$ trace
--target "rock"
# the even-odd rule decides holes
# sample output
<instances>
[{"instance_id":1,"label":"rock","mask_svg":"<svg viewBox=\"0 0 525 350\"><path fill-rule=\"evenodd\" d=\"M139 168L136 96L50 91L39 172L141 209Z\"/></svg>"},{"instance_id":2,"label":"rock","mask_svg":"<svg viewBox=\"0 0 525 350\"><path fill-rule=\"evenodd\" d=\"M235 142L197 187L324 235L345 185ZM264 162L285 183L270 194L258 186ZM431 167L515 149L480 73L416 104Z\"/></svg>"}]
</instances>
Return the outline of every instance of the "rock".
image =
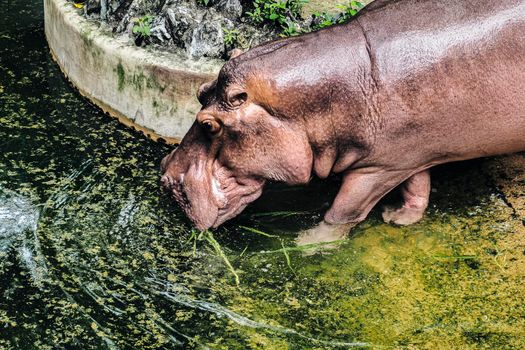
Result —
<instances>
[{"instance_id":1,"label":"rock","mask_svg":"<svg viewBox=\"0 0 525 350\"><path fill-rule=\"evenodd\" d=\"M221 56L224 50L224 39L220 23L214 22L201 22L194 29L185 46L188 54L192 57L197 58L203 56Z\"/></svg>"},{"instance_id":2,"label":"rock","mask_svg":"<svg viewBox=\"0 0 525 350\"><path fill-rule=\"evenodd\" d=\"M233 26L233 23L218 16L211 8L205 15L200 23L198 23L191 29L191 35L186 36L185 45L186 51L190 57L196 58L204 56L209 57L219 57L223 56L225 49L223 27L227 28Z\"/></svg>"},{"instance_id":3,"label":"rock","mask_svg":"<svg viewBox=\"0 0 525 350\"><path fill-rule=\"evenodd\" d=\"M117 21L118 22L124 17L132 3L132 0L109 0L108 5L108 15L113 21Z\"/></svg>"},{"instance_id":4,"label":"rock","mask_svg":"<svg viewBox=\"0 0 525 350\"><path fill-rule=\"evenodd\" d=\"M181 5L168 8L165 12L165 17L167 22L173 39L176 45L180 46L184 46L185 35L189 29L197 25L197 18L202 16L195 7L185 6Z\"/></svg>"},{"instance_id":5,"label":"rock","mask_svg":"<svg viewBox=\"0 0 525 350\"><path fill-rule=\"evenodd\" d=\"M139 18L145 15L155 15L164 5L164 0L134 0L128 5L128 0L115 0L126 3L126 9L125 14L122 14L118 17L122 17L115 29L116 33L121 33L127 30L133 18ZM103 1L110 1L108 0L100 0ZM102 11L101 14L102 17Z\"/></svg>"},{"instance_id":6,"label":"rock","mask_svg":"<svg viewBox=\"0 0 525 350\"><path fill-rule=\"evenodd\" d=\"M85 3L84 10L84 14L87 16L92 16L99 17L101 7L100 0L87 0Z\"/></svg>"},{"instance_id":7,"label":"rock","mask_svg":"<svg viewBox=\"0 0 525 350\"><path fill-rule=\"evenodd\" d=\"M100 18L103 20L107 21L108 19L108 0L100 0Z\"/></svg>"},{"instance_id":8,"label":"rock","mask_svg":"<svg viewBox=\"0 0 525 350\"><path fill-rule=\"evenodd\" d=\"M217 8L226 18L230 19L235 20L241 17L243 10L240 0L220 0L217 4Z\"/></svg>"},{"instance_id":9,"label":"rock","mask_svg":"<svg viewBox=\"0 0 525 350\"><path fill-rule=\"evenodd\" d=\"M150 27L150 41L160 44L170 41L172 39L171 32L169 28L169 25L164 17L159 16L154 19Z\"/></svg>"},{"instance_id":10,"label":"rock","mask_svg":"<svg viewBox=\"0 0 525 350\"><path fill-rule=\"evenodd\" d=\"M257 46L270 40L273 38L278 38L278 33L265 25L263 28L256 28L251 25L243 23L236 27L239 33L237 37L237 42L235 47L239 47L245 50Z\"/></svg>"},{"instance_id":11,"label":"rock","mask_svg":"<svg viewBox=\"0 0 525 350\"><path fill-rule=\"evenodd\" d=\"M227 51L237 47L245 50L265 41L270 37L275 37L275 31L270 28L256 28L250 24L242 17L243 9L251 6L251 0L209 0L207 7L195 0L87 0L84 9L85 16L94 19L98 19L108 23L113 28L113 32L124 36L134 41L137 46L145 46L152 43L171 49L176 47L184 49L189 57L196 58L204 56L209 57L224 58ZM154 18L150 25L150 35L145 37L132 32L135 25L135 19L140 19L147 15ZM225 30L233 31L230 35L228 45L225 45Z\"/></svg>"}]
</instances>

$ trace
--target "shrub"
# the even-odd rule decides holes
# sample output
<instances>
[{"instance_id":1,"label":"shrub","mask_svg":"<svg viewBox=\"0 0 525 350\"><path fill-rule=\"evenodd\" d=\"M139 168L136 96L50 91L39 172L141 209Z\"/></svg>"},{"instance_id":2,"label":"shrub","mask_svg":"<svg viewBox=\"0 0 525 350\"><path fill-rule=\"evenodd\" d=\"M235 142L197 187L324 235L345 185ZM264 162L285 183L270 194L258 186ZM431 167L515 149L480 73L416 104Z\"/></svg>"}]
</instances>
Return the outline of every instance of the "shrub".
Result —
<instances>
[{"instance_id":1,"label":"shrub","mask_svg":"<svg viewBox=\"0 0 525 350\"><path fill-rule=\"evenodd\" d=\"M134 24L133 28L132 30L134 34L143 39L147 38L151 35L151 30L150 26L152 21L153 21L153 16L150 15L146 15L139 18L135 18L132 20Z\"/></svg>"},{"instance_id":2,"label":"shrub","mask_svg":"<svg viewBox=\"0 0 525 350\"><path fill-rule=\"evenodd\" d=\"M282 1L278 0L253 0L253 11L246 13L255 24L270 23L282 31L282 35L287 36L298 34L296 22L300 19L300 12L304 4L308 3L308 0L286 0Z\"/></svg>"}]
</instances>

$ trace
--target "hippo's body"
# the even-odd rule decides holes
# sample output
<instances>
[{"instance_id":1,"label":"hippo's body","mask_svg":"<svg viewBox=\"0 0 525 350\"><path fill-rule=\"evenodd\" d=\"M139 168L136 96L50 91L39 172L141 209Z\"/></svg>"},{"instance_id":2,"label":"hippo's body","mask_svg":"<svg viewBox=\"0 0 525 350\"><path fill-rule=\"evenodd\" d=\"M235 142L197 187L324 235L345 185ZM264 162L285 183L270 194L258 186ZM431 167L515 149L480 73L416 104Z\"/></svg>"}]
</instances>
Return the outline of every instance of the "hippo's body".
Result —
<instances>
[{"instance_id":1,"label":"hippo's body","mask_svg":"<svg viewBox=\"0 0 525 350\"><path fill-rule=\"evenodd\" d=\"M342 187L324 220L331 224L356 223L364 219L373 206L387 193L400 184L405 202L401 208L383 212L384 219L404 225L419 220L427 206L430 187L428 168L441 163L525 150L525 0L507 0L498 2L486 0L376 0L351 22L298 37L280 40L257 47L227 62L216 80L200 88L199 99L203 105L194 124L178 148L163 161L163 184L170 190L192 221L201 229L219 225L237 214L260 194L265 180L280 181L292 184L306 184L313 174L325 179L330 173L343 173Z\"/></svg>"}]
</instances>

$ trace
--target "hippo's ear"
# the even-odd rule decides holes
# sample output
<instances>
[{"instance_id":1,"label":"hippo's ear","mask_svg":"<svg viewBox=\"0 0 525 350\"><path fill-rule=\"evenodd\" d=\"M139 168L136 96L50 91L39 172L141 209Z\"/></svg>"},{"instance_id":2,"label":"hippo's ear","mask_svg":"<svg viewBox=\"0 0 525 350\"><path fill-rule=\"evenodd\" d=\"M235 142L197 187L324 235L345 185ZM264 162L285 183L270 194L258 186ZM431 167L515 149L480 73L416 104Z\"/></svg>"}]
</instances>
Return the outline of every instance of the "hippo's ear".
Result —
<instances>
[{"instance_id":1,"label":"hippo's ear","mask_svg":"<svg viewBox=\"0 0 525 350\"><path fill-rule=\"evenodd\" d=\"M199 88L197 93L197 97L202 106L206 105L213 92L215 89L217 82L217 80L213 80L213 81L202 84Z\"/></svg>"},{"instance_id":2,"label":"hippo's ear","mask_svg":"<svg viewBox=\"0 0 525 350\"><path fill-rule=\"evenodd\" d=\"M236 48L232 50L229 53L229 58L230 60L234 58L235 58L243 53L244 52L240 49Z\"/></svg>"},{"instance_id":3,"label":"hippo's ear","mask_svg":"<svg viewBox=\"0 0 525 350\"><path fill-rule=\"evenodd\" d=\"M238 87L229 87L226 92L226 98L229 105L233 107L238 107L245 103L248 97L248 95L246 91L245 90Z\"/></svg>"}]
</instances>

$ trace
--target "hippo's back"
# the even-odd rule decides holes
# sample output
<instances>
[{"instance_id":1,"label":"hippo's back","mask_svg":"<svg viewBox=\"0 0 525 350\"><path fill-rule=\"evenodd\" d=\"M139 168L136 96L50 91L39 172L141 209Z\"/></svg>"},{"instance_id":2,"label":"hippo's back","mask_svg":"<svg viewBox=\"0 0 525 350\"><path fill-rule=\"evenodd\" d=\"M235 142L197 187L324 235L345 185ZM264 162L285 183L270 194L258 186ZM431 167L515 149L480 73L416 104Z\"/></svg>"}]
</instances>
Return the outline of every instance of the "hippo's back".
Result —
<instances>
[{"instance_id":1,"label":"hippo's back","mask_svg":"<svg viewBox=\"0 0 525 350\"><path fill-rule=\"evenodd\" d=\"M456 154L459 159L525 150L525 51L525 0L490 1L486 0L404 0L380 1L375 2L357 18L358 24L363 28L371 56L372 74L377 85L379 107L389 131L385 141L394 142L401 137L411 147L422 147L417 135L425 135L425 141L430 149L436 149L439 142L444 154ZM415 136L406 134L407 125L411 128Z\"/></svg>"},{"instance_id":2,"label":"hippo's back","mask_svg":"<svg viewBox=\"0 0 525 350\"><path fill-rule=\"evenodd\" d=\"M507 58L515 62L524 60L508 51L514 49L516 54L525 53L525 0L509 0L501 1L479 0L399 0L383 1L379 0L359 17L358 22L362 26L376 60L376 66L381 78L390 81L412 75L453 56L464 59L475 58L479 61L478 53L488 57L491 49L504 48L507 53L501 59Z\"/></svg>"}]
</instances>

